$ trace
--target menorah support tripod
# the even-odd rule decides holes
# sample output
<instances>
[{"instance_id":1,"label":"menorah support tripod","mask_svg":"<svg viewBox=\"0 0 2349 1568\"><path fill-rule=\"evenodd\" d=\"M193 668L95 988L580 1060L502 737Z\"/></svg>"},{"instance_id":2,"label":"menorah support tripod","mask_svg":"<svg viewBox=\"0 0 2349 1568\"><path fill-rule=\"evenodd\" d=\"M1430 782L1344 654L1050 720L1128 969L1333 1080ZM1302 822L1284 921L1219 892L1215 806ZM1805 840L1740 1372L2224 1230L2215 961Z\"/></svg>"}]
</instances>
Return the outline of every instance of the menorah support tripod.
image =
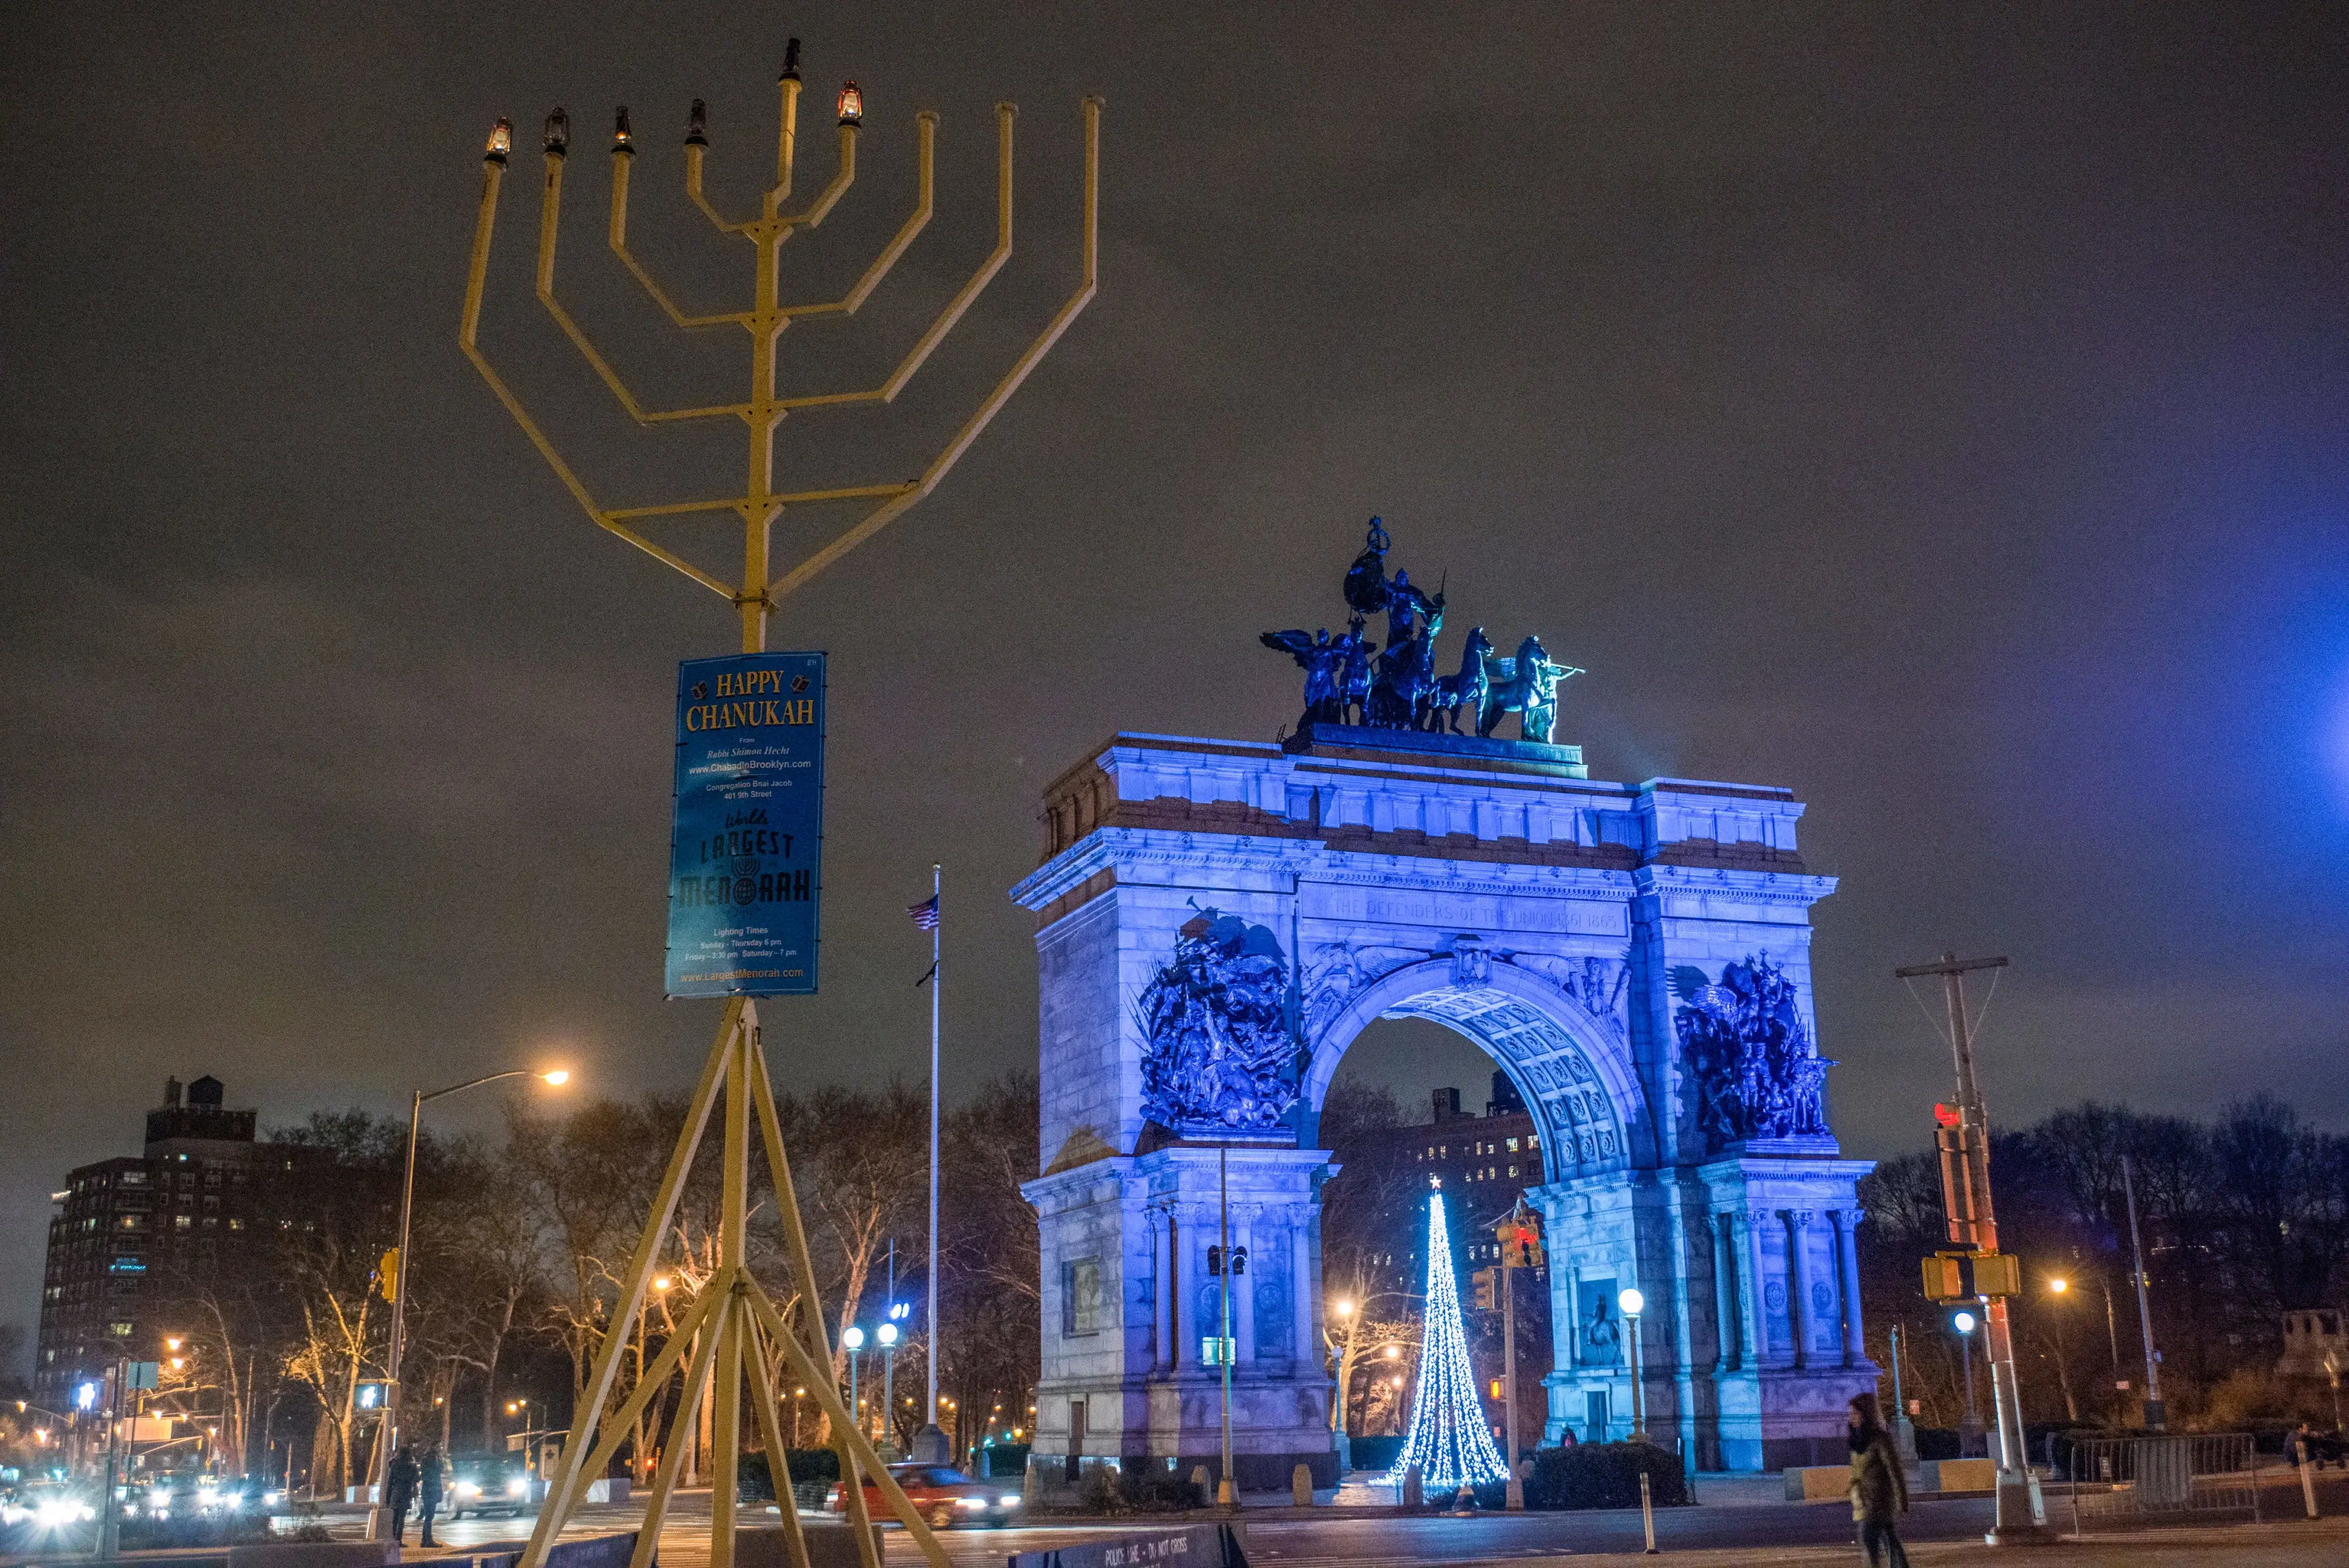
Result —
<instances>
[{"instance_id":1,"label":"menorah support tripod","mask_svg":"<svg viewBox=\"0 0 2349 1568\"><path fill-rule=\"evenodd\" d=\"M703 1397L713 1405L711 1568L732 1568L744 1398L770 1461L792 1568L811 1565L781 1458L785 1449L767 1356L775 1353L826 1415L841 1463L843 1503L865 1568L879 1568L859 1475L869 1479L931 1564L945 1568L946 1556L843 1403L762 1051L756 1002L740 995L730 1000L647 1222L626 1271L520 1568L543 1568L549 1550L635 1424L682 1368L684 1394L671 1416L630 1568L649 1568ZM774 432L795 409L892 402L1011 255L1013 106L998 104L998 240L995 248L877 388L784 399L775 389L777 339L799 317L853 315L926 224L932 211L935 114L918 115L916 210L842 299L785 306L779 286L781 247L796 231L817 227L853 183L864 105L852 82L840 94L838 171L810 207L789 214L801 84L793 39L781 79L777 177L750 219L729 220L703 192L707 119L696 101L684 147L686 194L721 232L749 240L756 256L750 308L705 317L684 313L626 247L627 194L636 149L625 108L616 115L607 244L674 325L688 329L738 325L751 336L749 396L740 403L670 410L647 410L557 299L554 282L569 121L559 109L547 120L535 294L630 417L644 425L736 417L748 428L747 485L739 496L622 508L602 506L477 345L500 185L512 148L512 124L502 119L491 137L460 331L460 346L592 521L723 597L738 610L743 652L763 652L775 603L932 492L1092 298L1096 289L1100 99L1085 98L1081 281L1064 304L933 460L910 480L783 492L774 484ZM614 1404L626 1342L643 1320L667 1230L712 1116L723 1107L719 1253L712 1277L626 1397ZM757 1120L798 1293L794 1314L781 1312L751 1272L746 1250L752 1121ZM648 520L730 513L740 518L744 539L740 578L732 583L644 535ZM771 557L773 523L791 506L871 501L878 504L843 532L778 576Z\"/></svg>"}]
</instances>

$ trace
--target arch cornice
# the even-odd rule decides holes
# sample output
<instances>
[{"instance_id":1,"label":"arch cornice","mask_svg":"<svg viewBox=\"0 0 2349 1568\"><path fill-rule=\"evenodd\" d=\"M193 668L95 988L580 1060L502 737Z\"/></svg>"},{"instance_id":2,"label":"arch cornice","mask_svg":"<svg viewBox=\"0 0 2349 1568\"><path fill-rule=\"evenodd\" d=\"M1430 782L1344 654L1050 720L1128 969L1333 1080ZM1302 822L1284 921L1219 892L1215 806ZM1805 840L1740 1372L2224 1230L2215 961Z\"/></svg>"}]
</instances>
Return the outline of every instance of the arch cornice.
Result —
<instances>
[{"instance_id":1,"label":"arch cornice","mask_svg":"<svg viewBox=\"0 0 2349 1568\"><path fill-rule=\"evenodd\" d=\"M1479 950L1439 954L1390 969L1359 989L1312 1038L1303 1089L1308 1104L1319 1108L1345 1051L1370 1023L1390 1015L1428 1017L1475 1040L1510 1076L1532 1109L1544 1139L1546 1162L1554 1179L1568 1174L1548 1157L1574 1129L1560 1125L1550 1095L1530 1082L1504 1043L1477 1037L1472 1025L1437 1011L1413 1009L1414 1000L1440 995L1466 1002L1481 996L1519 1004L1539 1015L1590 1070L1608 1102L1626 1156L1612 1164L1633 1164L1629 1151L1647 1145L1651 1122L1637 1069L1618 1030L1547 978Z\"/></svg>"}]
</instances>

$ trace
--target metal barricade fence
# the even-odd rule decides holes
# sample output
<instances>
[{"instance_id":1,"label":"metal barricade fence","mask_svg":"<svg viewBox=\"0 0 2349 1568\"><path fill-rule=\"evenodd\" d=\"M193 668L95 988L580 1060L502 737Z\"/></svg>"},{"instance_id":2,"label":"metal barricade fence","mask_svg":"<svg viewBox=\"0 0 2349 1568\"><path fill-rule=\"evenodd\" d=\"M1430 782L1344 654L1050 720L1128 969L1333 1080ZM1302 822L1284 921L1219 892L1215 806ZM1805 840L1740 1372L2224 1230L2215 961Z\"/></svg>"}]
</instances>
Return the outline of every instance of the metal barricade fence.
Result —
<instances>
[{"instance_id":1,"label":"metal barricade fence","mask_svg":"<svg viewBox=\"0 0 2349 1568\"><path fill-rule=\"evenodd\" d=\"M2250 1434L2150 1434L2136 1437L2072 1439L2061 1473L2068 1492L2075 1536L2085 1527L2119 1525L2140 1520L2240 1511L2259 1515L2254 1441Z\"/></svg>"}]
</instances>

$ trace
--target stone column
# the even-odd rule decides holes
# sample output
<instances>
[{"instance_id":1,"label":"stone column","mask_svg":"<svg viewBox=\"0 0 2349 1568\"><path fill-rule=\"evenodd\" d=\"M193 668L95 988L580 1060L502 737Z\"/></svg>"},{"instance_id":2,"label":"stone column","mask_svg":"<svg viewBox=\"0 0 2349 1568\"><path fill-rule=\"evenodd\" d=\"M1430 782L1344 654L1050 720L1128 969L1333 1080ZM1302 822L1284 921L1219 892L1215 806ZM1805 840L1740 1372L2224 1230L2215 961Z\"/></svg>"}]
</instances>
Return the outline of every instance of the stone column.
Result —
<instances>
[{"instance_id":1,"label":"stone column","mask_svg":"<svg viewBox=\"0 0 2349 1568\"><path fill-rule=\"evenodd\" d=\"M1773 1355L1766 1314L1766 1273L1764 1252L1766 1232L1775 1220L1768 1210L1749 1210L1742 1216L1746 1242L1744 1250L1750 1272L1750 1289L1745 1295L1754 1334L1754 1364L1758 1366L1772 1364Z\"/></svg>"},{"instance_id":2,"label":"stone column","mask_svg":"<svg viewBox=\"0 0 2349 1568\"><path fill-rule=\"evenodd\" d=\"M1178 1220L1174 1210L1169 1210L1170 1290L1174 1299L1174 1320L1175 1343L1170 1366L1178 1371L1195 1356L1200 1341L1195 1324L1196 1277L1202 1277L1201 1251L1189 1232L1197 1228L1194 1220Z\"/></svg>"},{"instance_id":3,"label":"stone column","mask_svg":"<svg viewBox=\"0 0 2349 1568\"><path fill-rule=\"evenodd\" d=\"M1323 1351L1317 1312L1319 1293L1313 1287L1309 1210L1299 1210L1291 1231L1291 1290L1295 1322L1293 1347L1297 1376L1320 1380Z\"/></svg>"},{"instance_id":4,"label":"stone column","mask_svg":"<svg viewBox=\"0 0 2349 1568\"><path fill-rule=\"evenodd\" d=\"M1865 1359L1855 1230L1863 1214L1857 1210L1833 1210L1838 1249L1843 1338L1843 1366L1854 1367Z\"/></svg>"},{"instance_id":5,"label":"stone column","mask_svg":"<svg viewBox=\"0 0 2349 1568\"><path fill-rule=\"evenodd\" d=\"M1255 1329L1255 1293L1257 1255L1252 1241L1256 1211L1252 1209L1236 1211L1233 1221L1233 1246L1247 1250L1250 1272L1231 1280L1236 1362L1253 1364L1257 1360Z\"/></svg>"},{"instance_id":6,"label":"stone column","mask_svg":"<svg viewBox=\"0 0 2349 1568\"><path fill-rule=\"evenodd\" d=\"M1740 1337L1741 1302L1736 1282L1737 1268L1735 1238L1731 1215L1720 1214L1707 1217L1715 1297L1716 1373L1736 1369L1742 1366Z\"/></svg>"},{"instance_id":7,"label":"stone column","mask_svg":"<svg viewBox=\"0 0 2349 1568\"><path fill-rule=\"evenodd\" d=\"M1154 1210L1152 1226L1154 1273L1153 1291L1153 1322L1154 1371L1162 1373L1172 1369L1175 1356L1176 1341L1174 1322L1174 1238L1171 1210Z\"/></svg>"},{"instance_id":8,"label":"stone column","mask_svg":"<svg viewBox=\"0 0 2349 1568\"><path fill-rule=\"evenodd\" d=\"M1815 1215L1809 1210L1782 1210L1785 1220L1789 1259L1789 1320L1794 1340L1794 1365L1797 1369L1808 1367L1810 1356L1810 1259L1806 1242L1808 1227Z\"/></svg>"}]
</instances>

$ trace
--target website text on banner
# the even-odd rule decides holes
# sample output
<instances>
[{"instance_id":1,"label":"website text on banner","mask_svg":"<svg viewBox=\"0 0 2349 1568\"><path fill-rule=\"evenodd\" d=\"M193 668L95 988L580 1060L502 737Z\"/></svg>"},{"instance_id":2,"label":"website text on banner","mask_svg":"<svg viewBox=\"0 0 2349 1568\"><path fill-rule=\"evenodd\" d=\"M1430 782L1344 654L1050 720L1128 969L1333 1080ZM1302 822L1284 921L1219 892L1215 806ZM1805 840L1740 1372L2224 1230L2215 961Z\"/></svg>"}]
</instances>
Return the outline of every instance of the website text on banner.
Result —
<instances>
[{"instance_id":1,"label":"website text on banner","mask_svg":"<svg viewBox=\"0 0 2349 1568\"><path fill-rule=\"evenodd\" d=\"M817 990L824 717L824 654L802 652L753 654L687 661L679 666L675 789L666 992L670 999L813 993Z\"/></svg>"}]
</instances>

